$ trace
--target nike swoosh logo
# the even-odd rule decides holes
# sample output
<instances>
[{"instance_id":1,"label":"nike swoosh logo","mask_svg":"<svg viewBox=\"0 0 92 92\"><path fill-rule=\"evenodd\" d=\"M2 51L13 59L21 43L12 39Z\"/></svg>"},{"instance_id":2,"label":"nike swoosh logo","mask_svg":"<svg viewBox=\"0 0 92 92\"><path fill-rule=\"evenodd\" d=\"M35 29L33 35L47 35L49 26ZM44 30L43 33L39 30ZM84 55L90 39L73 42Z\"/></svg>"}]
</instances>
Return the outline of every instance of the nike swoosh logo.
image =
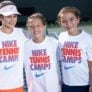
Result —
<instances>
[{"instance_id":1,"label":"nike swoosh logo","mask_svg":"<svg viewBox=\"0 0 92 92\"><path fill-rule=\"evenodd\" d=\"M9 66L5 66L4 69L7 70L11 69L11 68L15 66L13 65Z\"/></svg>"},{"instance_id":2,"label":"nike swoosh logo","mask_svg":"<svg viewBox=\"0 0 92 92\"><path fill-rule=\"evenodd\" d=\"M69 67L64 66L64 69L67 70L73 68L75 66L67 66Z\"/></svg>"},{"instance_id":3,"label":"nike swoosh logo","mask_svg":"<svg viewBox=\"0 0 92 92\"><path fill-rule=\"evenodd\" d=\"M44 75L46 72L44 73L39 73L41 74L36 73L35 76L35 77L39 77Z\"/></svg>"}]
</instances>

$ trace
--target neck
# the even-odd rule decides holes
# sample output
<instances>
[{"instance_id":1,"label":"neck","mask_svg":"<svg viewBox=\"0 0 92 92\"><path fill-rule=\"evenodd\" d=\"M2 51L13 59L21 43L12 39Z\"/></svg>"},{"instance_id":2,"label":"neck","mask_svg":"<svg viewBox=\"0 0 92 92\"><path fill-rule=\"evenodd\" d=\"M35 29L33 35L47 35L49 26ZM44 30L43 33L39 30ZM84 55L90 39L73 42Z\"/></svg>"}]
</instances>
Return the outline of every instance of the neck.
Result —
<instances>
[{"instance_id":1,"label":"neck","mask_svg":"<svg viewBox=\"0 0 92 92\"><path fill-rule=\"evenodd\" d=\"M75 36L81 33L80 32L77 28L76 30L68 32L70 34L68 35Z\"/></svg>"},{"instance_id":2,"label":"neck","mask_svg":"<svg viewBox=\"0 0 92 92\"><path fill-rule=\"evenodd\" d=\"M10 28L2 26L1 29L2 32L8 34L12 33L13 32L13 28Z\"/></svg>"},{"instance_id":3,"label":"neck","mask_svg":"<svg viewBox=\"0 0 92 92\"><path fill-rule=\"evenodd\" d=\"M45 36L39 39L40 38L35 38L32 40L36 43L40 43L44 41L45 37Z\"/></svg>"}]
</instances>

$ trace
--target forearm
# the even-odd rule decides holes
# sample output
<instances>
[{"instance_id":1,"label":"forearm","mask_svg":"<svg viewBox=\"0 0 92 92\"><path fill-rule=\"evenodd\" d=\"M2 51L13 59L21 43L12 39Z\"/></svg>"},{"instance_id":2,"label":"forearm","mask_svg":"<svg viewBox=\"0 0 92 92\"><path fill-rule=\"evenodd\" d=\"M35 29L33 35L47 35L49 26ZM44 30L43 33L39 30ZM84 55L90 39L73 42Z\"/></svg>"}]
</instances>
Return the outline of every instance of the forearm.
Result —
<instances>
[{"instance_id":1,"label":"forearm","mask_svg":"<svg viewBox=\"0 0 92 92\"><path fill-rule=\"evenodd\" d=\"M89 71L89 84L92 85L92 61L88 61Z\"/></svg>"}]
</instances>

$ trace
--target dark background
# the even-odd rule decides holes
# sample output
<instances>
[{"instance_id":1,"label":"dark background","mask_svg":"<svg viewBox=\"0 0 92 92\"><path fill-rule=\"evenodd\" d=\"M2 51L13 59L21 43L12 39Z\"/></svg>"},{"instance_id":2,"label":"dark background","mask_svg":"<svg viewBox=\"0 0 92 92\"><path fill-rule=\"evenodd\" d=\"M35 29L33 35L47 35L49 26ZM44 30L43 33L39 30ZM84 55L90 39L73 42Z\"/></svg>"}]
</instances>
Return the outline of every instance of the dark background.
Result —
<instances>
[{"instance_id":1,"label":"dark background","mask_svg":"<svg viewBox=\"0 0 92 92\"><path fill-rule=\"evenodd\" d=\"M63 7L68 6L74 6L78 8L79 10L80 8L81 14L81 21L87 21L92 20L92 0L11 0L11 1L15 2L16 6L17 4L18 9L22 14L22 16L19 16L18 23L18 24L23 25L25 25L27 18L27 17L35 12L39 12L43 13L46 18L48 23L55 23L55 22L57 18L58 11ZM0 0L0 1L4 1L2 0Z\"/></svg>"}]
</instances>

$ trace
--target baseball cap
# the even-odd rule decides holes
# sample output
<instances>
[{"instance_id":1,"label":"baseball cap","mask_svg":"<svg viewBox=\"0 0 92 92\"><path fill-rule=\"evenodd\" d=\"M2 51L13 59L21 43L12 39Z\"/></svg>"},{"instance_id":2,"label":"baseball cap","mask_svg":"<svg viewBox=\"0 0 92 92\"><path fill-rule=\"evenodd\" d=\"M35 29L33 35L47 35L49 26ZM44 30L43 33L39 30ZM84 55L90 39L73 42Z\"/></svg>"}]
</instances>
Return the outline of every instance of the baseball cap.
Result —
<instances>
[{"instance_id":1,"label":"baseball cap","mask_svg":"<svg viewBox=\"0 0 92 92\"><path fill-rule=\"evenodd\" d=\"M17 9L18 8L14 5L9 5L2 7L0 10L0 14L4 16L8 16L14 14L16 14L21 15Z\"/></svg>"}]
</instances>

